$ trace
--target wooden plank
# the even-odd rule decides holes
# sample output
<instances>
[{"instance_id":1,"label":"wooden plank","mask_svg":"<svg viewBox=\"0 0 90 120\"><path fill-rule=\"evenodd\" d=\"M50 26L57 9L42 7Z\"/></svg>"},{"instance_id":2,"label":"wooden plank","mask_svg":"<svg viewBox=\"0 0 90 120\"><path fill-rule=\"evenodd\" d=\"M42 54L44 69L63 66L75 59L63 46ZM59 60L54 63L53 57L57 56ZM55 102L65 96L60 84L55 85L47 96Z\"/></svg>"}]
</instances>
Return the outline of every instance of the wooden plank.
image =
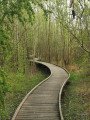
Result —
<instances>
[{"instance_id":1,"label":"wooden plank","mask_svg":"<svg viewBox=\"0 0 90 120\"><path fill-rule=\"evenodd\" d=\"M59 92L61 88L63 83L66 79L68 75L67 74L63 69L54 65L47 63L42 63L44 64L50 68L52 73L52 76L46 81L39 86L31 93L23 104L18 113L16 116L15 120L60 120L59 107Z\"/></svg>"}]
</instances>

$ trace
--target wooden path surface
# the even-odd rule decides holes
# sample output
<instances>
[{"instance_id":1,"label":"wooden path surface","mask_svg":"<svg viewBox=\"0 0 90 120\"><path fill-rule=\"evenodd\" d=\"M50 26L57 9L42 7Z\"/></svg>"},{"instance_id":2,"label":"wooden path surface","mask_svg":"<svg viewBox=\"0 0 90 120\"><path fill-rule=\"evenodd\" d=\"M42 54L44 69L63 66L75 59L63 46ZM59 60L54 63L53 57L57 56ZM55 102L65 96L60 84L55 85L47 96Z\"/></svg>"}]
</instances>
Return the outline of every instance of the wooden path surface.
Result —
<instances>
[{"instance_id":1,"label":"wooden path surface","mask_svg":"<svg viewBox=\"0 0 90 120\"><path fill-rule=\"evenodd\" d=\"M49 68L50 68L51 71L51 75L48 80L45 81L34 90L27 98L18 111L19 112L16 112L13 119L11 120L60 120L59 103L59 93L62 86L65 81L68 77L68 73L63 69L54 65L48 63L42 62L38 62L42 64L43 64Z\"/></svg>"}]
</instances>

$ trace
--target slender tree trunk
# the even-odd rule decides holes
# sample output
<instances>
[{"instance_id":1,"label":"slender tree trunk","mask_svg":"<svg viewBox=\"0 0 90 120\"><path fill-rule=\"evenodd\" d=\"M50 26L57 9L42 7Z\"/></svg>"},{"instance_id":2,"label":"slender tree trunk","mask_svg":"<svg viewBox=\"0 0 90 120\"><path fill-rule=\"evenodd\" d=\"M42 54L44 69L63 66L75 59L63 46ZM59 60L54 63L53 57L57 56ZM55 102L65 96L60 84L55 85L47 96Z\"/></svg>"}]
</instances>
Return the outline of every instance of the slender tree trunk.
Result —
<instances>
[{"instance_id":1,"label":"slender tree trunk","mask_svg":"<svg viewBox=\"0 0 90 120\"><path fill-rule=\"evenodd\" d=\"M51 16L49 14L49 25L48 38L48 59L49 63L51 60L51 54L50 56L51 52L50 54L51 51L50 44L50 40L51 32L50 34L51 30L51 17L50 19ZM50 7L47 9L50 10ZM50 6L50 2L49 0L49 4Z\"/></svg>"}]
</instances>

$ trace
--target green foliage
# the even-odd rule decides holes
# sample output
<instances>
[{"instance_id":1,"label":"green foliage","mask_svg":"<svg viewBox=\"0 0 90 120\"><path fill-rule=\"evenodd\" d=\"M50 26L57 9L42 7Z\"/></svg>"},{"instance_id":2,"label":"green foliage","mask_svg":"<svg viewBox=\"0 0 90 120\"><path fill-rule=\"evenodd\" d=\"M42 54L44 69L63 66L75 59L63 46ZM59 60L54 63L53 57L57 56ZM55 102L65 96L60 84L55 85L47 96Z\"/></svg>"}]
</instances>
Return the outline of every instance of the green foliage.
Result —
<instances>
[{"instance_id":1,"label":"green foliage","mask_svg":"<svg viewBox=\"0 0 90 120\"><path fill-rule=\"evenodd\" d=\"M31 68L29 68L30 66L29 62L30 58L37 57L45 61L49 61L55 64L62 65L62 66L72 64L74 63L77 64L79 69L83 67L82 71L82 75L89 76L90 76L89 69L90 69L89 58L88 54L85 54L85 50L81 48L83 47L83 46L89 50L90 46L89 45L89 39L90 41L89 34L90 31L89 26L89 16L90 10L89 6L85 7L83 3L86 0L82 0L80 5L76 0L74 6L76 14L76 16L74 20L72 17L72 10L68 7L69 5L67 1L57 0L4 0L0 0L0 65L3 66L4 70L7 71L12 72L12 74L9 74L10 80L9 82L10 86L14 86L10 89L12 89L9 100L11 100L13 96L18 102L17 98L14 93L15 92L17 96L21 94L23 95L22 91L23 91L23 86L25 82L28 86L25 87L24 90L29 89L29 82L30 82L31 85L30 89L35 85L38 80L38 75L36 81L31 82L29 80L29 78L27 78L28 80L26 80L24 73L27 74ZM72 82L72 86L71 87L78 82L79 82L78 78L82 79L81 78L80 76L75 74L76 73L71 73L70 81ZM13 103L12 101L11 111L15 111L13 110ZM81 4L83 5L84 11L83 10L81 6ZM74 111L72 114L76 115L75 114ZM79 40L76 39L78 38ZM33 67L32 70L33 72ZM31 75L30 78L31 80Z\"/></svg>"},{"instance_id":2,"label":"green foliage","mask_svg":"<svg viewBox=\"0 0 90 120\"><path fill-rule=\"evenodd\" d=\"M75 77L75 73L73 71L70 75L70 80L73 80Z\"/></svg>"},{"instance_id":3,"label":"green foliage","mask_svg":"<svg viewBox=\"0 0 90 120\"><path fill-rule=\"evenodd\" d=\"M16 76L17 81L21 82L21 80L22 82L24 77L25 77L23 73L17 73Z\"/></svg>"},{"instance_id":4,"label":"green foliage","mask_svg":"<svg viewBox=\"0 0 90 120\"><path fill-rule=\"evenodd\" d=\"M10 120L12 116L12 113L14 113L16 109L22 100L29 91L35 86L43 80L49 75L45 74L41 73L43 72L37 71L37 73L33 75L27 74L29 75L27 75L20 73L15 73L17 74L10 72L9 74L8 72L8 77L7 81L10 86L10 90L13 92L9 92L6 97L6 101L7 107L6 107L9 117ZM13 79L13 83L12 81Z\"/></svg>"},{"instance_id":5,"label":"green foliage","mask_svg":"<svg viewBox=\"0 0 90 120\"><path fill-rule=\"evenodd\" d=\"M0 1L0 10L2 15L0 17L0 22L2 23L6 22L5 21L6 16L7 18L12 24L14 16L16 15L20 21L20 22L24 23L25 17L23 15L23 10L25 9L26 10L29 17L29 21L32 22L32 17L34 17L35 12L34 11L33 4L34 6L37 5L40 7L41 7L41 9L45 10L44 6L42 2L43 1L35 0L12 0L14 1L10 0L6 0L8 1ZM48 0L44 0L46 1Z\"/></svg>"},{"instance_id":6,"label":"green foliage","mask_svg":"<svg viewBox=\"0 0 90 120\"><path fill-rule=\"evenodd\" d=\"M5 33L5 32L2 27L1 25L0 28L0 44L5 52L7 45L8 41L8 37Z\"/></svg>"},{"instance_id":7,"label":"green foliage","mask_svg":"<svg viewBox=\"0 0 90 120\"><path fill-rule=\"evenodd\" d=\"M2 118L2 120L4 120L7 115L5 103L5 98L6 94L8 91L8 87L6 81L6 75L4 71L3 71L1 67L0 68L0 118Z\"/></svg>"},{"instance_id":8,"label":"green foliage","mask_svg":"<svg viewBox=\"0 0 90 120\"><path fill-rule=\"evenodd\" d=\"M75 73L71 73L71 76L69 82L70 80L70 85L67 85L64 89L64 95L62 99L62 107L64 118L66 120L89 120L90 118L89 114L89 110L88 105L89 107L89 88L90 84L89 79L90 81L90 77L87 77L83 75L81 71L80 72L78 71Z\"/></svg>"}]
</instances>

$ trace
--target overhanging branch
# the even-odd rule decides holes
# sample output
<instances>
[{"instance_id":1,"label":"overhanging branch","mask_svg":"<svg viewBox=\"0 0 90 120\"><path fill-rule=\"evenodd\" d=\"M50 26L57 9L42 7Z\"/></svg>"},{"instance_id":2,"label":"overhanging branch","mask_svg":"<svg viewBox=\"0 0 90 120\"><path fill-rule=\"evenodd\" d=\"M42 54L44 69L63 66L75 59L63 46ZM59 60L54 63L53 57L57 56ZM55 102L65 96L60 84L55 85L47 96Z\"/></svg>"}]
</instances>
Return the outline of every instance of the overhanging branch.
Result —
<instances>
[{"instance_id":1,"label":"overhanging branch","mask_svg":"<svg viewBox=\"0 0 90 120\"><path fill-rule=\"evenodd\" d=\"M90 54L90 51L83 45L75 34L71 31L67 25L62 25L64 24L60 21L59 20L60 24L63 24L61 25L65 28L64 29L68 30L68 31L77 41L83 50L89 54Z\"/></svg>"},{"instance_id":2,"label":"overhanging branch","mask_svg":"<svg viewBox=\"0 0 90 120\"><path fill-rule=\"evenodd\" d=\"M72 33L72 32L68 27L64 26L63 27L69 31L71 35L75 38L81 47L81 49L82 47L84 51L90 54L90 52L80 41L77 36Z\"/></svg>"}]
</instances>

